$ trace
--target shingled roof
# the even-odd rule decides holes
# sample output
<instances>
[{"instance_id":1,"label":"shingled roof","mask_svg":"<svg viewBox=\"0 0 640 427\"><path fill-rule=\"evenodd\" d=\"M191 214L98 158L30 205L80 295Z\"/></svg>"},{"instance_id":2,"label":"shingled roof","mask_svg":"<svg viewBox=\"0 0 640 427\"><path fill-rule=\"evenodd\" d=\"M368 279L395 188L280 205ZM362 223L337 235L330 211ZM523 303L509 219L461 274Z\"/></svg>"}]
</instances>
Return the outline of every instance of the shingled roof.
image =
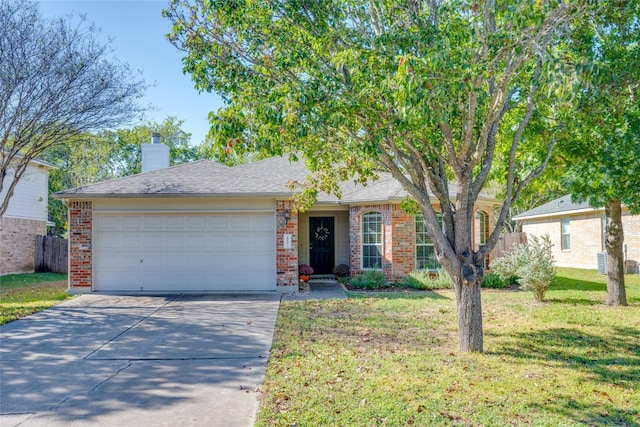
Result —
<instances>
[{"instance_id":1,"label":"shingled roof","mask_svg":"<svg viewBox=\"0 0 640 427\"><path fill-rule=\"evenodd\" d=\"M59 199L169 197L289 197L295 193L287 185L292 181L303 182L309 173L302 161L290 162L287 157L276 156L266 159L234 167L229 167L207 160L203 160L182 164L168 168L105 181L56 193L54 197ZM318 203L354 203L399 200L406 198L407 194L398 181L387 173L382 173L378 180L370 182L366 185L343 182L341 186L342 197L339 201L335 196L322 193L318 198ZM455 194L455 183L450 194ZM483 193L482 197L491 197Z\"/></svg>"},{"instance_id":2,"label":"shingled roof","mask_svg":"<svg viewBox=\"0 0 640 427\"><path fill-rule=\"evenodd\" d=\"M544 204L513 217L513 219L517 221L535 217L541 217L558 215L576 211L591 210L593 209L588 202L584 202L578 203L573 201L570 195L566 195Z\"/></svg>"}]
</instances>

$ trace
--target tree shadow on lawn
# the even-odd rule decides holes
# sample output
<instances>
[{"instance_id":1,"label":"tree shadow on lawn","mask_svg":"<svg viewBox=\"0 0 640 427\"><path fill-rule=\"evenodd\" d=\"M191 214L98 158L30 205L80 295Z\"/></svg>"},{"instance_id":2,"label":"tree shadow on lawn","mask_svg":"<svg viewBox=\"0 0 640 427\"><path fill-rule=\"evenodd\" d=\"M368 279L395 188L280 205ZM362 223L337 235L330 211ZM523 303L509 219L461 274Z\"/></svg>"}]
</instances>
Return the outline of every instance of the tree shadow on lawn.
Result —
<instances>
[{"instance_id":1,"label":"tree shadow on lawn","mask_svg":"<svg viewBox=\"0 0 640 427\"><path fill-rule=\"evenodd\" d=\"M578 422L589 426L602 425L629 426L640 426L640 411L636 410L627 410L619 408L609 403L608 404L580 403L573 399L566 399L566 397L556 396L549 399L543 404L532 404L531 407L540 412L553 412L559 414L568 419L573 419ZM607 397L605 392L604 397Z\"/></svg>"},{"instance_id":2,"label":"tree shadow on lawn","mask_svg":"<svg viewBox=\"0 0 640 427\"><path fill-rule=\"evenodd\" d=\"M563 366L587 372L610 384L636 388L640 387L640 329L616 326L610 328L606 335L593 335L576 329L562 328L555 328L530 332L517 333L512 336L516 339L493 354L543 362L562 362Z\"/></svg>"},{"instance_id":3,"label":"tree shadow on lawn","mask_svg":"<svg viewBox=\"0 0 640 427\"><path fill-rule=\"evenodd\" d=\"M640 389L640 332L637 328L613 326L601 335L590 334L576 329L560 327L530 332L517 333L511 336L515 338L497 351L487 353L530 361L538 364L557 367L559 362L562 368L568 368L583 372L605 385L619 387L632 391ZM543 411L552 411L589 425L603 424L640 426L640 409L628 411L605 402L607 398L606 392L592 391L603 395L602 403L588 404L561 396L552 396L543 404L533 404Z\"/></svg>"}]
</instances>

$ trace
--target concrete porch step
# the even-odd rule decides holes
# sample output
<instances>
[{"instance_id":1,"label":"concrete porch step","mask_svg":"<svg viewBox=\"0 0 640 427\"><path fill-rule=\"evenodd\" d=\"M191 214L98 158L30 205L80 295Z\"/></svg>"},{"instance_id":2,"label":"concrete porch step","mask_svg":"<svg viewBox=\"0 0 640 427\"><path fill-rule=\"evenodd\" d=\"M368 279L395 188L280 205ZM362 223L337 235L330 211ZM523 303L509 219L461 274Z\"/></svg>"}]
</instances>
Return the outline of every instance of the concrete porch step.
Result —
<instances>
[{"instance_id":1,"label":"concrete porch step","mask_svg":"<svg viewBox=\"0 0 640 427\"><path fill-rule=\"evenodd\" d=\"M310 275L309 282L309 283L316 284L333 284L337 283L336 276L332 274L312 274L314 275Z\"/></svg>"}]
</instances>

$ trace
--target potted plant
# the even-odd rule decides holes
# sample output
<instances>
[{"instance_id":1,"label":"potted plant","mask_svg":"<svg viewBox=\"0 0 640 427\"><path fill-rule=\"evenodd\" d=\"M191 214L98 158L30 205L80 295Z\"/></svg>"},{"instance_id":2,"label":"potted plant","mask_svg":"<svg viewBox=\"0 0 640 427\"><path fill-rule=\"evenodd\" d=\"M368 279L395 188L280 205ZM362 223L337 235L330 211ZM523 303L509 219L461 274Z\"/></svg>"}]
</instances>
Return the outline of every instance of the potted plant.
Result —
<instances>
[{"instance_id":1,"label":"potted plant","mask_svg":"<svg viewBox=\"0 0 640 427\"><path fill-rule=\"evenodd\" d=\"M310 277L309 276L314 272L313 268L306 264L300 264L299 267L299 275L300 279L304 282L308 282Z\"/></svg>"}]
</instances>

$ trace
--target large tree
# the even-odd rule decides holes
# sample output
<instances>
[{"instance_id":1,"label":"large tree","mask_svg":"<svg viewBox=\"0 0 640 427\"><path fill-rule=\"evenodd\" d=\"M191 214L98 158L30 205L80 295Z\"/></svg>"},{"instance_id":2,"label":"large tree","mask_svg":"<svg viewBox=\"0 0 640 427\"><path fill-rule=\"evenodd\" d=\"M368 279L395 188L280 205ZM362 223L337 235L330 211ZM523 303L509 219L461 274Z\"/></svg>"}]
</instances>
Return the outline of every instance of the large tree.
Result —
<instances>
[{"instance_id":1,"label":"large tree","mask_svg":"<svg viewBox=\"0 0 640 427\"><path fill-rule=\"evenodd\" d=\"M553 103L564 98L568 71L561 57L564 30L583 8L581 2L543 1L412 0L407 2L350 0L284 1L243 1L174 0L165 14L174 24L169 39L186 52L185 67L199 89L219 92L229 103L212 117L212 131L220 147L272 153L301 153L312 172L306 194L317 191L338 192L337 181L353 178L360 181L374 178L379 171L390 171L419 205L440 262L455 282L461 351L483 351L482 317L480 287L483 276L483 263L499 237L508 211L526 184L543 171L554 143ZM498 144L507 144L507 165L504 202L497 223L485 245L474 252L471 229L475 203L488 177ZM529 151L526 128L541 104L545 104L545 149ZM437 198L445 225L441 229L430 197Z\"/></svg>"},{"instance_id":2,"label":"large tree","mask_svg":"<svg viewBox=\"0 0 640 427\"><path fill-rule=\"evenodd\" d=\"M30 1L0 0L0 27L2 34L0 38L0 191L6 190L0 204L0 216L5 212L16 185L23 175L29 162L47 149L88 131L117 126L127 122L140 110L136 101L144 92L145 86L128 67L112 58L109 46L96 41L97 28L83 24L73 25L69 19L46 20L40 15L37 3Z\"/></svg>"},{"instance_id":3,"label":"large tree","mask_svg":"<svg viewBox=\"0 0 640 427\"><path fill-rule=\"evenodd\" d=\"M573 39L573 45L577 55L590 57L595 71L585 75L585 85L579 96L577 107L572 113L573 119L569 140L560 147L569 161L565 181L574 200L588 200L592 207L605 208L606 224L605 246L607 254L607 304L612 306L627 305L624 277L624 269L622 208L623 204L634 213L640 213L640 0L625 0L606 2L597 16L578 27Z\"/></svg>"}]
</instances>

